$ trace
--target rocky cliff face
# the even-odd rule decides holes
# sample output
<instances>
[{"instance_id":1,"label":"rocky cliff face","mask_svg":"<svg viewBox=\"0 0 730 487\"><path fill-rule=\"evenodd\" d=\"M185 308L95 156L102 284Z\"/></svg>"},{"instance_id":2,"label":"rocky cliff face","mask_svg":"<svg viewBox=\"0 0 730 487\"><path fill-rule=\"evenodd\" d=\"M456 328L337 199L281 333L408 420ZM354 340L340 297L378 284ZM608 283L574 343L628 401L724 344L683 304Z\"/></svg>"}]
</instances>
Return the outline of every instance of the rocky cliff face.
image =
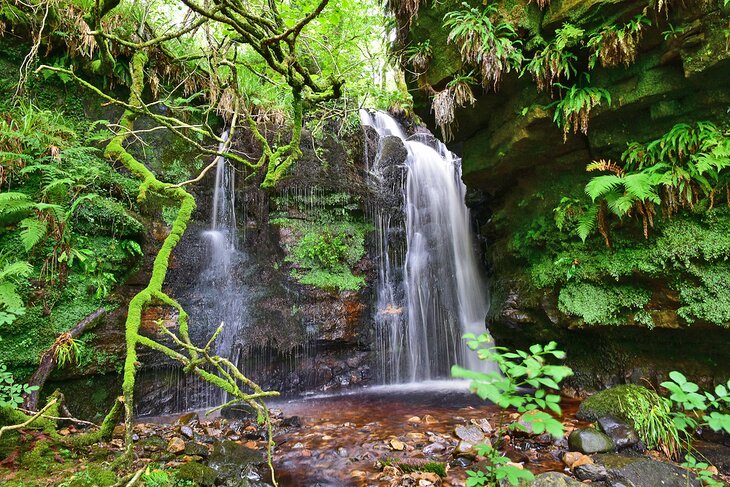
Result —
<instances>
[{"instance_id":1,"label":"rocky cliff face","mask_svg":"<svg viewBox=\"0 0 730 487\"><path fill-rule=\"evenodd\" d=\"M537 341L556 340L569 351L569 364L580 371L572 383L579 388L596 389L615 382L660 381L668 370L682 368L709 381L729 374L727 352L716 344L730 339L730 295L725 291L729 250L726 236L730 215L720 202L710 211L690 209L670 219L659 215L647 241L642 238L640 226L629 217L613 225L613 249L607 249L598 234L585 243L557 229L554 212L563 198L584 199L583 188L592 175L584 170L590 161L602 159L618 161L628 142L648 142L659 138L678 123L708 122L726 124L730 95L729 8L717 0L668 3L659 13L658 6L631 0L552 1L542 10L533 2L515 1L497 2L498 8L492 19L510 21L521 41L520 48L529 60L542 38L548 43L567 23L585 33L571 48L579 71L590 72L590 86L607 89L612 99L591 111L587 135L570 133L564 143L561 130L553 121L555 99L538 91L528 72L506 74L496 91L475 89L476 105L456 109L452 147L463 155L463 177L472 194L470 203L487 243L493 292L489 328L501 344L524 346ZM442 27L445 12L465 7L454 1L423 7L413 21L404 45L429 41L432 53L427 71L410 81L422 89L416 103L420 115L434 125L427 91L440 91L457 75L467 70L454 43L447 43L448 31ZM588 68L588 35L610 25L624 25L642 12L651 25L644 27L633 64ZM560 81L569 86L581 77ZM469 2L480 9L482 2Z\"/></svg>"}]
</instances>

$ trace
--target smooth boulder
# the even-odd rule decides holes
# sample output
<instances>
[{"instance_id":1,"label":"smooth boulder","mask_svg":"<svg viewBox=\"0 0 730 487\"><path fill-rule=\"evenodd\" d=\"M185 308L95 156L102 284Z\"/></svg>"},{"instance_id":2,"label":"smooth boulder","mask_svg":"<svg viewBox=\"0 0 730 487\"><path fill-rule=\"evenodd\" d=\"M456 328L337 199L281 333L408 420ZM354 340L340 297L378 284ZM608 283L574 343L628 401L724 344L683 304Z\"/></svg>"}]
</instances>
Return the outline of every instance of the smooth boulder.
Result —
<instances>
[{"instance_id":1,"label":"smooth boulder","mask_svg":"<svg viewBox=\"0 0 730 487\"><path fill-rule=\"evenodd\" d=\"M570 450L574 451L578 451L588 455L598 453L613 451L615 446L611 438L604 433L593 428L575 429L570 435L568 441Z\"/></svg>"}]
</instances>

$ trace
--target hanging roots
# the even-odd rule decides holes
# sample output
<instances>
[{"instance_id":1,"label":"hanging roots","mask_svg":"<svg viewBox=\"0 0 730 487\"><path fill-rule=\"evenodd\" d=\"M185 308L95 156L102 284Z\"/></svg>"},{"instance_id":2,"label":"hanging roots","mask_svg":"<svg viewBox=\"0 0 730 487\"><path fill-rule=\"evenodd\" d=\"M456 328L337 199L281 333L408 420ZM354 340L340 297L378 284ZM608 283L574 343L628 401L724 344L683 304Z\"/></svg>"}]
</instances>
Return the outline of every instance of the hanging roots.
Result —
<instances>
[{"instance_id":1,"label":"hanging roots","mask_svg":"<svg viewBox=\"0 0 730 487\"><path fill-rule=\"evenodd\" d=\"M450 89L446 89L436 93L433 98L431 109L434 114L436 123L440 128L443 140L446 141L450 140L453 136L451 126L455 119L454 110L455 112L455 95Z\"/></svg>"}]
</instances>

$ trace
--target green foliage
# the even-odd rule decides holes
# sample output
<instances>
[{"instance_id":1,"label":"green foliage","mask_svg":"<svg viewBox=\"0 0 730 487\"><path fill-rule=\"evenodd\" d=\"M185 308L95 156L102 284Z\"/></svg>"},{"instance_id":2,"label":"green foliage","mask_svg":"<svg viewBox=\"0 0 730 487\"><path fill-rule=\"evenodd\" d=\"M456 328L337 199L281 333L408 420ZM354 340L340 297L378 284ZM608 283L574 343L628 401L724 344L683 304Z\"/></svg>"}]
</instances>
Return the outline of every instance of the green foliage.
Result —
<instances>
[{"instance_id":1,"label":"green foliage","mask_svg":"<svg viewBox=\"0 0 730 487\"><path fill-rule=\"evenodd\" d=\"M698 461L696 457L690 453L684 456L684 461L681 465L685 468L693 471L704 487L724 487L726 484L714 477L712 473L709 470L710 464L706 462Z\"/></svg>"},{"instance_id":2,"label":"green foliage","mask_svg":"<svg viewBox=\"0 0 730 487\"><path fill-rule=\"evenodd\" d=\"M557 438L562 437L564 432L562 422L543 410L548 409L557 415L561 414L559 390L559 383L565 378L573 374L572 370L566 366L549 364L548 359L565 359L565 352L558 349L555 341L544 345L536 344L531 346L529 351L517 350L511 351L503 347L492 346L490 337L485 334L478 336L468 334L464 336L470 349L476 351L481 360L487 360L497 364L500 371L490 372L477 372L454 365L451 372L454 377L469 379L471 383L471 389L481 398L497 405L504 409L514 408L523 414L522 419L535 434L548 433ZM521 479L530 480L534 477L529 471L507 464L510 460L491 445L481 444L476 446L478 453L487 458L486 467L477 471L468 471L467 486L495 485L503 479L516 486ZM496 437L500 438L504 432L504 424L499 424ZM518 422L510 426L515 429L524 429Z\"/></svg>"},{"instance_id":3,"label":"green foliage","mask_svg":"<svg viewBox=\"0 0 730 487\"><path fill-rule=\"evenodd\" d=\"M398 459L391 458L387 458L381 462L383 466L395 466L404 473L425 472L429 472L434 473L445 479L447 473L445 463L437 462L427 462L423 461L417 462L413 461L409 462L404 462Z\"/></svg>"},{"instance_id":4,"label":"green foliage","mask_svg":"<svg viewBox=\"0 0 730 487\"><path fill-rule=\"evenodd\" d=\"M587 135L590 112L596 107L599 106L604 102L610 106L611 100L610 94L606 89L586 86L582 87L575 85L568 88L558 83L554 85L565 90L562 95L562 99L556 103L553 120L563 131L564 141L567 140L567 136L571 129L574 134L580 132Z\"/></svg>"},{"instance_id":5,"label":"green foliage","mask_svg":"<svg viewBox=\"0 0 730 487\"><path fill-rule=\"evenodd\" d=\"M570 282L561 288L558 299L558 306L561 311L569 315L578 316L588 325L616 325L625 324L625 316L627 312L636 312L642 310L649 301L652 294L646 290L628 285L603 286L582 282Z\"/></svg>"},{"instance_id":6,"label":"green foliage","mask_svg":"<svg viewBox=\"0 0 730 487\"><path fill-rule=\"evenodd\" d=\"M463 9L449 11L444 17L444 28L449 29L448 42L457 44L463 61L468 65L477 68L481 76L482 85L486 88L491 87L496 90L499 83L505 74L520 68L523 58L516 32L514 28L509 22L492 20L497 12L496 4L492 3L487 4L480 10L462 2Z\"/></svg>"},{"instance_id":7,"label":"green foliage","mask_svg":"<svg viewBox=\"0 0 730 487\"><path fill-rule=\"evenodd\" d=\"M22 297L18 291L18 286L21 281L30 276L33 270L32 266L28 262L22 261L10 261L5 253L0 253L0 290L0 327L11 324L19 316L25 314L25 306Z\"/></svg>"},{"instance_id":8,"label":"green foliage","mask_svg":"<svg viewBox=\"0 0 730 487\"><path fill-rule=\"evenodd\" d=\"M589 60L589 69L593 69L600 59L602 67L612 67L621 65L628 66L634 62L638 51L639 44L643 36L645 25L650 27L651 23L644 13L638 15L626 24L622 26L614 25L605 25L588 39L587 46L593 50Z\"/></svg>"},{"instance_id":9,"label":"green foliage","mask_svg":"<svg viewBox=\"0 0 730 487\"><path fill-rule=\"evenodd\" d=\"M676 456L681 449L679 432L675 425L669 401L652 391L640 386L632 384L615 386L584 399L579 410L594 420L607 415L612 415L631 423L646 446L651 449L659 449L669 456Z\"/></svg>"},{"instance_id":10,"label":"green foliage","mask_svg":"<svg viewBox=\"0 0 730 487\"><path fill-rule=\"evenodd\" d=\"M365 236L371 226L363 222L361 218L353 215L359 206L357 199L346 193L321 194L316 196L314 191L311 195L283 196L276 199L277 207L287 211L279 211L280 217L272 219L270 223L280 225L290 231L293 238L285 246L288 254L285 260L293 265L291 275L301 283L327 289L352 290L360 289L365 283L363 276L353 274L353 270L365 254ZM303 212L306 216L305 220L288 218L290 212Z\"/></svg>"},{"instance_id":11,"label":"green foliage","mask_svg":"<svg viewBox=\"0 0 730 487\"><path fill-rule=\"evenodd\" d=\"M18 384L11 373L7 370L7 366L4 363L0 362L0 408L17 408L23 401L23 394L29 393L38 389L38 386L29 386L26 384Z\"/></svg>"},{"instance_id":12,"label":"green foliage","mask_svg":"<svg viewBox=\"0 0 730 487\"><path fill-rule=\"evenodd\" d=\"M556 30L555 37L548 42L538 36L534 42L540 47L526 64L523 72L529 72L537 85L538 91L547 91L552 92L553 86L560 81L567 81L577 74L577 56L570 50L576 47L586 31L569 23L564 23L562 27Z\"/></svg>"},{"instance_id":13,"label":"green foliage","mask_svg":"<svg viewBox=\"0 0 730 487\"><path fill-rule=\"evenodd\" d=\"M698 462L693 453L693 443L694 435L699 429L708 428L716 432L730 433L730 382L717 384L712 391L702 391L697 384L688 380L685 375L678 371L673 371L669 373L669 380L662 382L661 386L667 389L670 393L669 402L671 400L673 425L681 435L685 448L689 453L685 455L683 466L694 471L699 477L705 486L718 487L724 484L712 476L708 470L709 464L705 462Z\"/></svg>"}]
</instances>

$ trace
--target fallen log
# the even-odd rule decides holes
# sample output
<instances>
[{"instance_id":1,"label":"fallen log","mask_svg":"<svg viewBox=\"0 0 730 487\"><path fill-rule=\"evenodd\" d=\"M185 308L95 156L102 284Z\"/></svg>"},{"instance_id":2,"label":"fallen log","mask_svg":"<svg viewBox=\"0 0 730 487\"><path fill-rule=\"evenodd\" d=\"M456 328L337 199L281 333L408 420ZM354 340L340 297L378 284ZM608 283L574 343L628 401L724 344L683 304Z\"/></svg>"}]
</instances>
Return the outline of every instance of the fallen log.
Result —
<instances>
[{"instance_id":1,"label":"fallen log","mask_svg":"<svg viewBox=\"0 0 730 487\"><path fill-rule=\"evenodd\" d=\"M56 359L57 356L56 351L59 346L71 339L77 338L85 331L94 324L96 320L108 312L104 307L98 309L77 323L71 330L60 335L53 344L42 356L38 367L31 377L28 382L28 386L38 386L37 389L25 395L23 404L23 408L30 411L36 411L38 406L40 391L51 373L57 364Z\"/></svg>"}]
</instances>

